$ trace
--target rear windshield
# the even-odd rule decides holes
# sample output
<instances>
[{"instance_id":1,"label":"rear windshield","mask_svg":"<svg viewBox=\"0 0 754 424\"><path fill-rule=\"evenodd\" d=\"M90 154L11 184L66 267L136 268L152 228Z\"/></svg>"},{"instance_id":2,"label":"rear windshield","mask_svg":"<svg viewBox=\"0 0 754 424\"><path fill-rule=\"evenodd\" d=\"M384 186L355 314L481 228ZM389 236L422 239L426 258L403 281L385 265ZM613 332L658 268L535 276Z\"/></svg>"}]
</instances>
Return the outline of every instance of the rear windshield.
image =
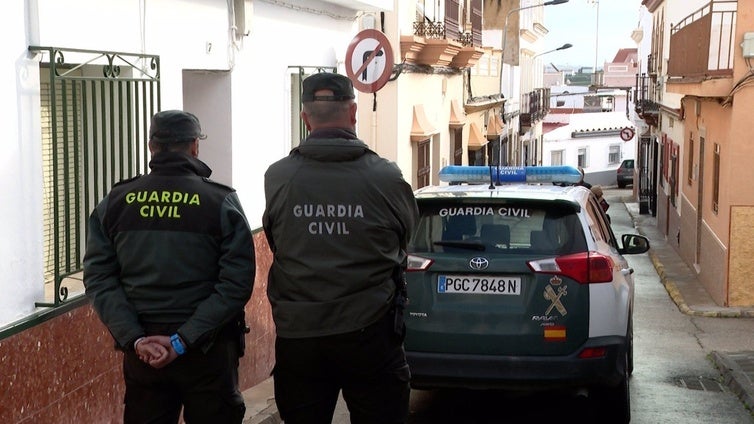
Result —
<instances>
[{"instance_id":1,"label":"rear windshield","mask_svg":"<svg viewBox=\"0 0 754 424\"><path fill-rule=\"evenodd\" d=\"M450 203L446 202L420 202L420 219L417 230L409 244L409 251L414 253L476 251L517 254L554 254L559 255L586 251L586 243L582 227L572 206L549 203Z\"/></svg>"}]
</instances>

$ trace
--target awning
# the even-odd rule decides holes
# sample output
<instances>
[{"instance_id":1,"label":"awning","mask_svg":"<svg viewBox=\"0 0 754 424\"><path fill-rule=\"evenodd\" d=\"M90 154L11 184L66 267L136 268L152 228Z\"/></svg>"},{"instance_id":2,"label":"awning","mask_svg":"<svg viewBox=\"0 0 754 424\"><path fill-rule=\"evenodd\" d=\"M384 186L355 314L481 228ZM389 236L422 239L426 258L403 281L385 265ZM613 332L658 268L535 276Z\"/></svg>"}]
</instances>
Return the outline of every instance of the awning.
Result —
<instances>
[{"instance_id":1,"label":"awning","mask_svg":"<svg viewBox=\"0 0 754 424\"><path fill-rule=\"evenodd\" d=\"M478 124L473 122L470 125L470 130L468 144L468 148L471 150L478 150L485 146L489 142L484 136Z\"/></svg>"},{"instance_id":2,"label":"awning","mask_svg":"<svg viewBox=\"0 0 754 424\"><path fill-rule=\"evenodd\" d=\"M431 138L432 135L439 133L429 121L426 116L423 105L414 105L413 110L413 121L410 135L412 143L425 140Z\"/></svg>"},{"instance_id":3,"label":"awning","mask_svg":"<svg viewBox=\"0 0 754 424\"><path fill-rule=\"evenodd\" d=\"M487 126L487 133L486 135L488 139L493 140L497 139L503 132L505 126L499 114L494 113L494 109L489 115Z\"/></svg>"},{"instance_id":4,"label":"awning","mask_svg":"<svg viewBox=\"0 0 754 424\"><path fill-rule=\"evenodd\" d=\"M461 105L458 100L452 100L451 103L449 125L450 128L455 129L461 128L465 125L467 121L466 116Z\"/></svg>"}]
</instances>

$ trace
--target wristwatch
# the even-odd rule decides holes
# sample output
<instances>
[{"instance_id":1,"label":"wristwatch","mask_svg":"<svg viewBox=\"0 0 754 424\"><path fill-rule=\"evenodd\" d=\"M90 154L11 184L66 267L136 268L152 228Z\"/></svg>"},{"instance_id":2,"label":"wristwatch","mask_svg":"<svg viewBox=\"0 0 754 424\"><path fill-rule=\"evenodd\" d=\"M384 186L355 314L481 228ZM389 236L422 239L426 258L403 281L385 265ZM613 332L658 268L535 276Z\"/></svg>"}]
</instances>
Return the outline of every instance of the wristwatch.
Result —
<instances>
[{"instance_id":1,"label":"wristwatch","mask_svg":"<svg viewBox=\"0 0 754 424\"><path fill-rule=\"evenodd\" d=\"M173 334L170 338L171 344L173 348L179 356L184 354L185 352L185 348L181 340L179 335L176 333L177 334Z\"/></svg>"}]
</instances>

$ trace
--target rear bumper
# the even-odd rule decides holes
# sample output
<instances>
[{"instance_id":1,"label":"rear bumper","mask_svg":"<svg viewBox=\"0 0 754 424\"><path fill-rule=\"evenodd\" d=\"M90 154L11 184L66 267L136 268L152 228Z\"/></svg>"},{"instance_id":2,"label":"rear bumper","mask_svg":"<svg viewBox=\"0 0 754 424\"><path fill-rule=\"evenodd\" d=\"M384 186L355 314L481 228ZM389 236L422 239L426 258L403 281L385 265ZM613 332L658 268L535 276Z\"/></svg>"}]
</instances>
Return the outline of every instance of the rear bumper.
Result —
<instances>
[{"instance_id":1,"label":"rear bumper","mask_svg":"<svg viewBox=\"0 0 754 424\"><path fill-rule=\"evenodd\" d=\"M606 386L613 386L619 383L625 374L623 355L626 349L625 337L614 336L591 339L573 354L565 356L507 356L406 352L407 358L412 375L411 384L416 389L438 388L496 389L525 391ZM606 347L606 355L599 358L582 359L577 356L581 350L590 347Z\"/></svg>"},{"instance_id":2,"label":"rear bumper","mask_svg":"<svg viewBox=\"0 0 754 424\"><path fill-rule=\"evenodd\" d=\"M633 180L633 175L617 175L617 181L620 182L632 182Z\"/></svg>"}]
</instances>

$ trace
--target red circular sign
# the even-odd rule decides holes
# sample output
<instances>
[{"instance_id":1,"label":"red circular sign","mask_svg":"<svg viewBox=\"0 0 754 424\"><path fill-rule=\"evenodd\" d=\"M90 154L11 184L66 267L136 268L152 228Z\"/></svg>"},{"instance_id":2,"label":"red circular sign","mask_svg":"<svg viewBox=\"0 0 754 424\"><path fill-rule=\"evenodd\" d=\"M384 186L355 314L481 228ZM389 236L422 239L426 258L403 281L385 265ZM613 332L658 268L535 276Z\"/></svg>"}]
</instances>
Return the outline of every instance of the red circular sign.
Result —
<instances>
[{"instance_id":1,"label":"red circular sign","mask_svg":"<svg viewBox=\"0 0 754 424\"><path fill-rule=\"evenodd\" d=\"M625 141L627 141L633 138L634 136L634 129L629 127L626 127L621 130L620 135L621 139Z\"/></svg>"},{"instance_id":2,"label":"red circular sign","mask_svg":"<svg viewBox=\"0 0 754 424\"><path fill-rule=\"evenodd\" d=\"M351 42L347 50L345 63L346 73L357 90L367 93L374 93L383 87L389 79L393 69L393 53L392 48L385 34L377 30L367 29L358 33Z\"/></svg>"}]
</instances>

